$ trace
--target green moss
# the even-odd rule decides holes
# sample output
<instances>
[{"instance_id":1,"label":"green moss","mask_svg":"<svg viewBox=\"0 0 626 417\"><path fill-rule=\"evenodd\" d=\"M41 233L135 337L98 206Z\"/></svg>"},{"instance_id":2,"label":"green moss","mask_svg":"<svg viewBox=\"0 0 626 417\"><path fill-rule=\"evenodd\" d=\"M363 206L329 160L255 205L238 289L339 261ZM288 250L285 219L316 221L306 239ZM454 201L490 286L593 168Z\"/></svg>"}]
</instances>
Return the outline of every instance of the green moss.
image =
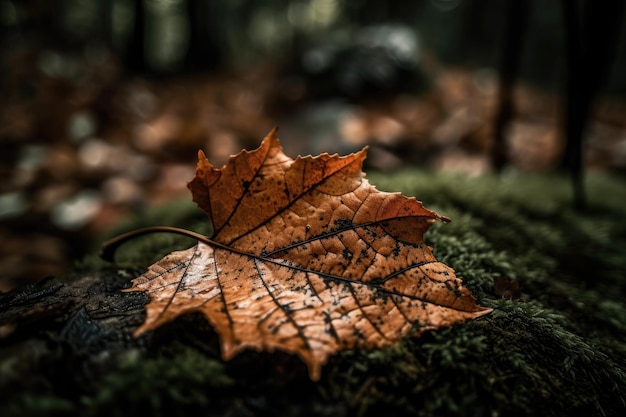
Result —
<instances>
[{"instance_id":1,"label":"green moss","mask_svg":"<svg viewBox=\"0 0 626 417\"><path fill-rule=\"evenodd\" d=\"M37 407L59 410L69 405L88 414L127 415L147 411L153 415L191 413L222 415L306 415L361 416L390 415L440 416L518 416L619 415L626 410L626 204L626 190L623 179L592 175L588 176L589 208L582 212L572 208L569 181L556 176L471 178L406 170L393 175L371 174L368 179L382 191L399 191L423 201L427 207L453 219L450 224L436 224L425 236L438 258L452 267L482 305L494 307L493 313L480 319L425 334L419 339L408 338L395 347L370 351L345 351L331 358L324 368L321 381L312 384L298 359L285 354L244 353L225 363L220 360L216 345L204 352L202 345L181 340L179 346L149 354L150 348L130 351L120 358L119 367L108 372L97 388L77 395L69 403L46 392ZM147 225L176 225L209 234L207 217L192 204L179 202L138 217L111 234ZM155 235L121 248L116 266L138 271L179 245L189 244L173 236ZM507 301L493 291L493 279L500 276L519 282L520 298ZM28 401L28 392L19 401Z\"/></svg>"},{"instance_id":2,"label":"green moss","mask_svg":"<svg viewBox=\"0 0 626 417\"><path fill-rule=\"evenodd\" d=\"M76 408L73 403L69 400L53 394L39 394L28 392L13 398L6 404L0 407L3 416L10 417L14 416L45 417L55 415L70 415L76 413Z\"/></svg>"},{"instance_id":3,"label":"green moss","mask_svg":"<svg viewBox=\"0 0 626 417\"><path fill-rule=\"evenodd\" d=\"M623 303L626 281L626 210L620 201L626 201L623 183L610 177L589 177L590 209L583 212L572 209L569 182L559 177L462 178L448 175L408 171L392 175L372 175L370 179L380 190L400 191L424 201L425 205L453 219L452 223L432 227L426 237L438 258L453 267L482 305L494 307L495 311L485 318L428 334L420 339L408 339L397 347L369 352L358 351L346 352L333 359L324 370L324 379L316 386L320 401L343 406L342 410L361 415L384 413L428 415L564 415L577 411L593 415L610 415L623 408L626 397L625 379L626 311ZM493 290L493 278L503 276L521 283L520 300L502 300Z\"/></svg>"},{"instance_id":4,"label":"green moss","mask_svg":"<svg viewBox=\"0 0 626 417\"><path fill-rule=\"evenodd\" d=\"M146 356L137 350L126 351L119 359L119 365L115 372L109 373L100 383L92 395L85 395L80 398L82 414L86 416L110 415L140 415L147 414L152 416L165 415L185 415L192 410L208 408L219 396L215 394L232 385L234 381L224 373L224 366L220 361L209 357L190 347L177 346L152 358Z\"/></svg>"},{"instance_id":5,"label":"green moss","mask_svg":"<svg viewBox=\"0 0 626 417\"><path fill-rule=\"evenodd\" d=\"M612 415L625 407L626 390L624 346L626 342L624 292L626 263L626 189L622 181L610 177L592 176L588 179L591 199L588 211L576 211L571 206L567 181L557 177L527 177L504 180L493 178L467 179L439 175L425 178L423 174L407 172L395 177L376 177L372 180L379 188L392 190L396 183L405 194L415 195L428 206L453 219L451 224L434 226L426 236L437 257L453 267L482 304L497 309L490 315L477 321L432 333L433 342L415 344L420 353L427 352L426 369L416 380L446 375L429 395L442 401L423 399L422 415L470 415L479 410L503 413L507 415L567 415L575 410L592 415ZM492 289L492 280L497 274L519 281L522 290L521 299L514 301L498 300ZM452 366L454 374L444 371Z\"/></svg>"}]
</instances>

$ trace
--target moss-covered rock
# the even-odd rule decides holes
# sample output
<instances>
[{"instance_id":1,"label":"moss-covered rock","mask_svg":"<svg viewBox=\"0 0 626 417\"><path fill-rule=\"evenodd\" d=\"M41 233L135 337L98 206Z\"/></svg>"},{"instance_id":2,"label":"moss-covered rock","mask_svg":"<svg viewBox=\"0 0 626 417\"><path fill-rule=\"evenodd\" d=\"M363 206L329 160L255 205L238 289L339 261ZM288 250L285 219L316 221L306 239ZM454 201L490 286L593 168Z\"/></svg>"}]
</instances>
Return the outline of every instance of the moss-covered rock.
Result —
<instances>
[{"instance_id":1,"label":"moss-covered rock","mask_svg":"<svg viewBox=\"0 0 626 417\"><path fill-rule=\"evenodd\" d=\"M453 267L481 304L495 309L489 316L410 339L385 350L343 352L329 360L318 383L309 381L305 366L295 357L282 353L246 352L225 363L220 359L218 339L208 323L198 315L188 315L136 340L129 335L141 320L147 297L136 293L120 293L145 267L172 250L191 244L183 237L160 234L145 237L122 246L115 265L102 262L95 255L76 263L76 273L0 299L0 324L21 300L35 300L50 313L0 339L0 416L15 415L179 415L368 416L383 415L448 416L518 416L621 415L626 409L626 192L624 179L598 175L588 176L589 206L584 212L572 208L569 183L561 177L496 177L466 178L447 174L406 171L394 174L371 174L368 179L381 190L413 195L453 222L434 226L425 237L439 259ZM208 220L188 199L144 213L111 234L147 225L174 225L209 234ZM45 302L48 293L78 294L82 287L88 300L80 309ZM131 303L122 328L114 327L116 304ZM510 293L494 289L494 279L511 287Z\"/></svg>"}]
</instances>

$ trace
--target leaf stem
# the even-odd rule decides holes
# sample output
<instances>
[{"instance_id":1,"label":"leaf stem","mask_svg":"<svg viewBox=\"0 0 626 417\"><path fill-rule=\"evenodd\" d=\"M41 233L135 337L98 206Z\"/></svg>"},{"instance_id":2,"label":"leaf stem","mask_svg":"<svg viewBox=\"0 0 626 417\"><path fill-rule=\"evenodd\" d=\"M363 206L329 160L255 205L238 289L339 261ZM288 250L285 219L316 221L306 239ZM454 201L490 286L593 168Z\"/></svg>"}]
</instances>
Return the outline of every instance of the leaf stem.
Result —
<instances>
[{"instance_id":1,"label":"leaf stem","mask_svg":"<svg viewBox=\"0 0 626 417\"><path fill-rule=\"evenodd\" d=\"M173 233L189 237L205 243L215 245L216 242L212 241L205 236L195 232L180 228L168 226L150 226L131 231L120 235L106 241L102 243L101 258L107 261L113 262L115 253L118 247L129 240L139 236L151 233Z\"/></svg>"}]
</instances>

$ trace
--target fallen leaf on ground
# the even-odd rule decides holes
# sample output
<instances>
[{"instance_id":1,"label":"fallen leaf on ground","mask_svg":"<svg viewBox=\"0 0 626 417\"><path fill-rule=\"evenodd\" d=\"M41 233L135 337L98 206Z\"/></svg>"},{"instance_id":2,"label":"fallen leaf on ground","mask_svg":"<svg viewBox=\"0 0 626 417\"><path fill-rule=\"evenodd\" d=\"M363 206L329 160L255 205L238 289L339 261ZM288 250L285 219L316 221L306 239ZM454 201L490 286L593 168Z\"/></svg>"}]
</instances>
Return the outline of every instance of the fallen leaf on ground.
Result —
<instances>
[{"instance_id":1,"label":"fallen leaf on ground","mask_svg":"<svg viewBox=\"0 0 626 417\"><path fill-rule=\"evenodd\" d=\"M136 337L186 313L202 312L220 336L222 356L227 360L246 348L270 351L277 349L296 354L307 364L311 379L319 380L322 366L330 356L343 349L378 348L395 344L405 335L414 335L487 314L491 309L478 306L475 299L450 267L436 260L430 247L423 242L423 235L434 221L450 221L425 207L418 200L395 193L380 192L366 180L361 170L366 150L343 157L325 154L291 159L283 153L274 128L255 151L243 151L232 157L222 169L215 169L200 150L196 174L188 186L196 203L211 219L214 232L211 238L189 249L171 253L150 267L145 274L133 280L131 291L146 291L150 297L145 322L135 332Z\"/></svg>"}]
</instances>

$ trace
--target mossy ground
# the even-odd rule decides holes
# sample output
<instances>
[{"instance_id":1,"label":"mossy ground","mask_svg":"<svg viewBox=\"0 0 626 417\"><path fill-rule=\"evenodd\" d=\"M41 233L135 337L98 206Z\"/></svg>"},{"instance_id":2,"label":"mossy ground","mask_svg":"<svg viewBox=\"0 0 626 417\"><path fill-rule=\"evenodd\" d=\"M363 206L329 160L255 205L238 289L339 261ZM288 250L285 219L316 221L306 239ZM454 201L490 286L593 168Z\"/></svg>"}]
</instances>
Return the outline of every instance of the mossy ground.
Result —
<instances>
[{"instance_id":1,"label":"mossy ground","mask_svg":"<svg viewBox=\"0 0 626 417\"><path fill-rule=\"evenodd\" d=\"M409 338L393 348L370 351L346 351L332 358L324 368L321 381L312 383L299 359L283 353L246 352L226 363L220 359L217 339L210 326L199 317L184 317L132 349L119 353L90 388L60 395L58 390L22 391L5 405L8 412L20 415L42 414L121 415L180 415L365 416L390 415L441 416L516 416L621 415L626 409L626 210L626 180L606 175L587 175L588 209L574 210L568 180L557 176L516 176L471 178L406 170L395 174L368 174L368 178L378 189L414 195L428 207L452 219L450 224L434 226L425 236L438 258L454 268L481 305L495 308L490 315L413 339ZM177 236L159 234L142 238L121 248L116 267L138 272L168 252L190 242ZM209 234L208 221L189 199L148 212L123 227L127 230L146 225L176 225ZM518 282L520 292L510 300L494 292L494 278ZM113 268L92 258L78 263L77 270Z\"/></svg>"}]
</instances>

